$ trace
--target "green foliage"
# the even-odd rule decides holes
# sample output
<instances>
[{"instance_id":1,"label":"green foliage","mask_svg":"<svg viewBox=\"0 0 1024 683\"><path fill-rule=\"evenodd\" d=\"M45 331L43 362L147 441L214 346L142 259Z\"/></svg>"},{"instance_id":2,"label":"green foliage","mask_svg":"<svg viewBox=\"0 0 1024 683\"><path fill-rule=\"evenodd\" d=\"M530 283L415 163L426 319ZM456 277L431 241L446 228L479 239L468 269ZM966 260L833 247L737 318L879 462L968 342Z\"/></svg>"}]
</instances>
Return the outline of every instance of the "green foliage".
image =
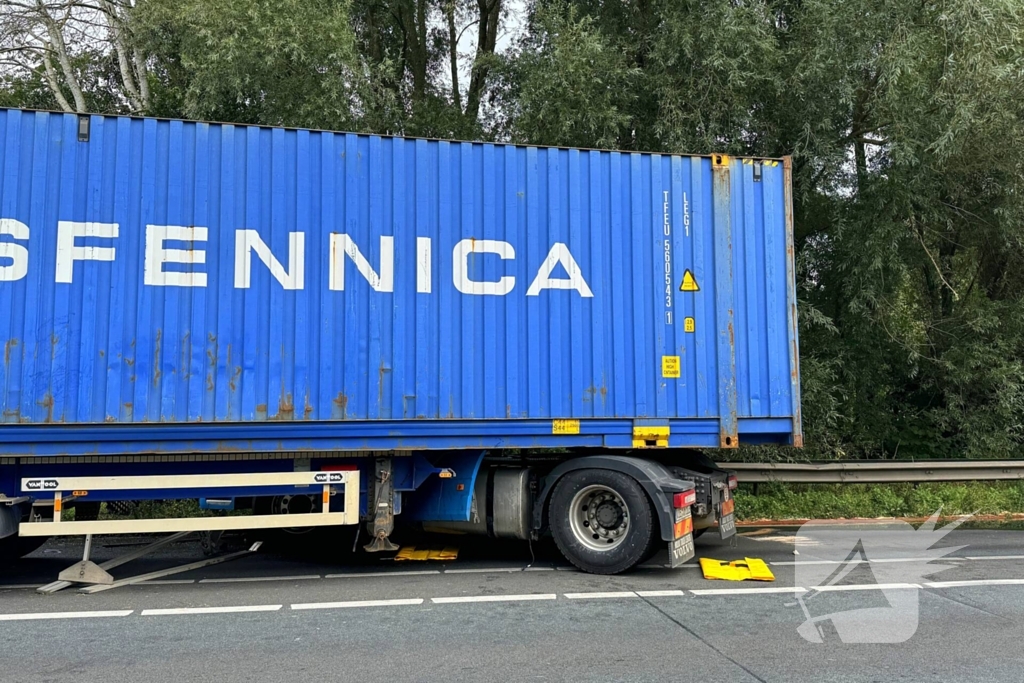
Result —
<instances>
[{"instance_id":1,"label":"green foliage","mask_svg":"<svg viewBox=\"0 0 1024 683\"><path fill-rule=\"evenodd\" d=\"M942 515L1024 513L1024 485L1020 482L985 482L964 484L948 483L865 485L813 485L759 484L755 492L753 485L741 485L735 494L737 514L744 520L829 519L844 518L927 517L940 510Z\"/></svg>"},{"instance_id":2,"label":"green foliage","mask_svg":"<svg viewBox=\"0 0 1024 683\"><path fill-rule=\"evenodd\" d=\"M559 3L552 8L540 11L535 17L535 31L528 34L516 51L506 58L502 70L501 107L503 132L515 141L551 145L594 147L615 147L628 132L630 121L629 108L635 97L641 71L631 64L615 42L602 35L592 17L582 16L573 6Z\"/></svg>"},{"instance_id":3,"label":"green foliage","mask_svg":"<svg viewBox=\"0 0 1024 683\"><path fill-rule=\"evenodd\" d=\"M220 2L147 0L138 4L135 30L157 64L157 73L166 76L167 87L159 89L155 110L180 110L186 117L252 123L341 129L352 124L356 99L353 85L355 60L347 3L339 0L225 0Z\"/></svg>"}]
</instances>

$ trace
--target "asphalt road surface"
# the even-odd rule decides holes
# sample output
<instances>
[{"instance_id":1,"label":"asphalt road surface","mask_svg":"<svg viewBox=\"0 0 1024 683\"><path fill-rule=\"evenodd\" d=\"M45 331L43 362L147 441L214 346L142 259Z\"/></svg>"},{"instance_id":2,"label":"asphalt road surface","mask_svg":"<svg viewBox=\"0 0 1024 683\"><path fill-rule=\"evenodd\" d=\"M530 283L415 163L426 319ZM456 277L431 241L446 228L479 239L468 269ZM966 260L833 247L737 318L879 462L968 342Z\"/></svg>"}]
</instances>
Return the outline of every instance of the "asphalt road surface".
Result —
<instances>
[{"instance_id":1,"label":"asphalt road surface","mask_svg":"<svg viewBox=\"0 0 1024 683\"><path fill-rule=\"evenodd\" d=\"M403 562L338 554L326 546L314 557L299 558L269 549L214 566L88 595L71 588L49 596L32 590L81 557L78 540L53 541L0 577L0 681L133 681L215 681L226 683L272 680L382 681L1024 681L1024 531L954 531L940 544L959 547L932 576L879 585L876 567L916 566L897 545L858 564L828 591L803 592L807 570L824 564L807 538L785 529L746 530L735 546L715 538L698 540L698 555L727 561L751 556L766 560L777 578L771 583L708 581L695 565L673 571L663 567L664 556L625 576L589 576L567 566L548 545L502 544L457 539L459 560L442 562ZM830 614L895 605L891 624L875 613L867 623L880 634L913 627L904 643L846 643ZM204 559L196 541L173 543L148 557L112 570L117 579ZM141 538L104 537L92 552L100 562L137 547ZM797 630L803 624L823 642L811 643ZM825 616L815 627L805 620Z\"/></svg>"}]
</instances>

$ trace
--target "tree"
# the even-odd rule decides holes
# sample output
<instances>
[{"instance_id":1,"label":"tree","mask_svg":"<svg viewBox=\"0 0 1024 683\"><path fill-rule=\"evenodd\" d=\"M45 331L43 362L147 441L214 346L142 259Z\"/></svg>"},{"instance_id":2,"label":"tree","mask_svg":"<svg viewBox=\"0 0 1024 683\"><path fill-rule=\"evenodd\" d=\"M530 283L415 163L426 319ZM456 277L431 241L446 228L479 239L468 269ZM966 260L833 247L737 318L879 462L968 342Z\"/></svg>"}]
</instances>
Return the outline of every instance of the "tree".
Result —
<instances>
[{"instance_id":1,"label":"tree","mask_svg":"<svg viewBox=\"0 0 1024 683\"><path fill-rule=\"evenodd\" d=\"M95 72L95 62L102 61L108 54L114 57L117 67L116 83L121 107L132 113L144 113L149 109L150 97L146 59L136 45L130 32L129 21L133 7L129 0L5 0L0 3L0 54L5 55L4 63L24 76L41 67L47 85L57 105L65 111L82 113L96 109L88 107L86 94L90 71Z\"/></svg>"}]
</instances>

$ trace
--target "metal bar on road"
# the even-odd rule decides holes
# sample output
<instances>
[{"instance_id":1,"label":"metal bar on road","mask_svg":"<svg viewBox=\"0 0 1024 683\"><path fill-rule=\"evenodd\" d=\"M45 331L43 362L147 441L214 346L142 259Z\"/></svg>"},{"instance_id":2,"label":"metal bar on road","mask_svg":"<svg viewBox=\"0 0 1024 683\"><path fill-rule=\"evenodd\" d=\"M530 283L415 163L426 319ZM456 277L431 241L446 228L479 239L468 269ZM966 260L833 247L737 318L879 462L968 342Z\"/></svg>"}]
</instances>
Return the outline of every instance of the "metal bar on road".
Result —
<instances>
[{"instance_id":1,"label":"metal bar on road","mask_svg":"<svg viewBox=\"0 0 1024 683\"><path fill-rule=\"evenodd\" d=\"M746 483L769 482L804 483L871 483L987 481L1024 479L1024 461L1014 460L982 460L966 461L949 460L945 461L840 461L804 463L747 463L743 462L719 463L722 468L736 471L739 482Z\"/></svg>"}]
</instances>

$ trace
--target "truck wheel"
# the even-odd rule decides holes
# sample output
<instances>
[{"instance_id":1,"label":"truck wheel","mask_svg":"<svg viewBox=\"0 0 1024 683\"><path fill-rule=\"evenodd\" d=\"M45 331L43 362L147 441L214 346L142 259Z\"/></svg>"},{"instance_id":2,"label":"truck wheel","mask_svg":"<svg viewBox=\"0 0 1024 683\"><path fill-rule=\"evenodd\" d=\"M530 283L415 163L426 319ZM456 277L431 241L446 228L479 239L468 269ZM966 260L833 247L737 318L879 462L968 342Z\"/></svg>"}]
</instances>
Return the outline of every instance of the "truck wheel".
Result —
<instances>
[{"instance_id":1,"label":"truck wheel","mask_svg":"<svg viewBox=\"0 0 1024 683\"><path fill-rule=\"evenodd\" d=\"M651 552L659 536L656 522L648 498L638 482L626 475L609 470L597 469L586 469L569 472L558 481L551 495L549 506L549 521L553 537L558 547L567 560L584 571L597 574L615 574L628 570L643 560Z\"/></svg>"}]
</instances>

